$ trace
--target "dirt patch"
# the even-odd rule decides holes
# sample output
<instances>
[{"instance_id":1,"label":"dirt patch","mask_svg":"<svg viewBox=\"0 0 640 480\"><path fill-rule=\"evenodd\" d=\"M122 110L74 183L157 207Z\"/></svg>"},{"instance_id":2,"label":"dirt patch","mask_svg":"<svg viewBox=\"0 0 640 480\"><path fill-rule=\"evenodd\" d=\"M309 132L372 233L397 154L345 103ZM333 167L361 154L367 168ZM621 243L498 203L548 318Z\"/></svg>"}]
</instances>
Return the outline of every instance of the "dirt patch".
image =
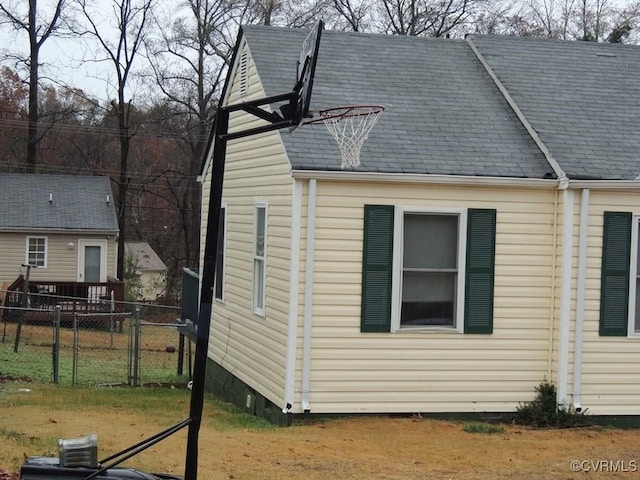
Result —
<instances>
[{"instance_id":1,"label":"dirt patch","mask_svg":"<svg viewBox=\"0 0 640 480\"><path fill-rule=\"evenodd\" d=\"M640 470L640 431L603 428L587 428L558 430L534 430L506 425L500 434L465 433L463 423L431 420L419 417L403 418L349 418L295 425L288 428L251 428L221 425L215 418L221 413L205 401L204 421L200 433L199 480L286 479L386 479L421 479L486 480L490 479L559 480L590 478L625 479L637 478ZM148 411L131 411L126 404L96 407L80 412L76 406L56 407L22 405L17 401L0 412L0 480L3 469L8 472L16 471L26 455L54 455L57 438L73 438L92 433L99 435L99 457L105 457L150 436L180 420ZM186 431L182 431L127 462L128 466L149 471L183 474L186 439Z\"/></svg>"}]
</instances>

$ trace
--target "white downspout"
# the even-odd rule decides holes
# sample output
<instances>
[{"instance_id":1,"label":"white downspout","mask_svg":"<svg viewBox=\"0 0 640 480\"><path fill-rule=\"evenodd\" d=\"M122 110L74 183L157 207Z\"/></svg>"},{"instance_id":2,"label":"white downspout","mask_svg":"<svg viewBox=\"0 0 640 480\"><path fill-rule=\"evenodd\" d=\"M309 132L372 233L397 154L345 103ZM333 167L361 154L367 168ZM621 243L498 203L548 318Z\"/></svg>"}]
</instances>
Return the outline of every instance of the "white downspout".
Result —
<instances>
[{"instance_id":1,"label":"white downspout","mask_svg":"<svg viewBox=\"0 0 640 480\"><path fill-rule=\"evenodd\" d=\"M299 258L301 233L302 191L302 182L294 179L291 220L290 258L289 293L289 303L286 358L285 363L285 380L283 413L291 413L295 399L295 382L297 351L298 290L300 265Z\"/></svg>"},{"instance_id":2,"label":"white downspout","mask_svg":"<svg viewBox=\"0 0 640 480\"><path fill-rule=\"evenodd\" d=\"M582 412L581 399L582 356L583 352L583 332L585 305L586 271L587 257L587 252L589 201L590 189L582 189L579 237L577 283L576 313L575 328L574 347L573 390L573 408L578 413Z\"/></svg>"},{"instance_id":3,"label":"white downspout","mask_svg":"<svg viewBox=\"0 0 640 480\"><path fill-rule=\"evenodd\" d=\"M573 214L574 192L565 187L563 195L562 264L561 280L560 333L558 352L558 362L557 403L560 408L564 409L566 406L568 383L568 367L569 347L571 304L572 256L573 222Z\"/></svg>"},{"instance_id":4,"label":"white downspout","mask_svg":"<svg viewBox=\"0 0 640 480\"><path fill-rule=\"evenodd\" d=\"M309 179L307 214L307 235L306 248L305 271L304 309L303 332L303 348L302 371L302 409L306 414L310 411L309 397L310 393L311 352L313 310L313 283L315 251L315 231L316 209L316 179Z\"/></svg>"}]
</instances>

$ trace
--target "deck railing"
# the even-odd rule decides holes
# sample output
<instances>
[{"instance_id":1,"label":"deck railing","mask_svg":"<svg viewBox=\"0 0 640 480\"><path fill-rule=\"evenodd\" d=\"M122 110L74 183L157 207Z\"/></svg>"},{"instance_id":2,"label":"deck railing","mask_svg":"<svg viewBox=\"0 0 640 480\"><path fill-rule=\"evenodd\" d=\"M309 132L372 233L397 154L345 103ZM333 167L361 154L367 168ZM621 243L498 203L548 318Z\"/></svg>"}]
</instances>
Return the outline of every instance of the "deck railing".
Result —
<instances>
[{"instance_id":1,"label":"deck railing","mask_svg":"<svg viewBox=\"0 0 640 480\"><path fill-rule=\"evenodd\" d=\"M35 281L30 279L28 286L27 305L23 305L24 277L19 277L8 289L4 306L24 306L35 309L52 310L55 305L60 305L63 313L83 313L117 311L117 306L124 298L124 283L119 281L98 282ZM115 310L112 302L116 305Z\"/></svg>"}]
</instances>

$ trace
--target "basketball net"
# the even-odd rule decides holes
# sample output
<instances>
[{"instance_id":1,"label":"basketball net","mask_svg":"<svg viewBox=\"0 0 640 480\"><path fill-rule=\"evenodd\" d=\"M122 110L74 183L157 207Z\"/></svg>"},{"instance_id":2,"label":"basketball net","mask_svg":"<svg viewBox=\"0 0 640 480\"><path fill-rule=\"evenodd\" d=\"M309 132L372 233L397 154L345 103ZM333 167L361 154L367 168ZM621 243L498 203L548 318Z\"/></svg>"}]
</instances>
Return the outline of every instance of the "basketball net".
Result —
<instances>
[{"instance_id":1,"label":"basketball net","mask_svg":"<svg viewBox=\"0 0 640 480\"><path fill-rule=\"evenodd\" d=\"M383 106L374 106L367 105L363 106L349 106L330 109L320 112L321 119L324 124L336 141L341 152L342 161L341 168L356 167L360 165L360 156L361 148L369 133L384 110Z\"/></svg>"}]
</instances>

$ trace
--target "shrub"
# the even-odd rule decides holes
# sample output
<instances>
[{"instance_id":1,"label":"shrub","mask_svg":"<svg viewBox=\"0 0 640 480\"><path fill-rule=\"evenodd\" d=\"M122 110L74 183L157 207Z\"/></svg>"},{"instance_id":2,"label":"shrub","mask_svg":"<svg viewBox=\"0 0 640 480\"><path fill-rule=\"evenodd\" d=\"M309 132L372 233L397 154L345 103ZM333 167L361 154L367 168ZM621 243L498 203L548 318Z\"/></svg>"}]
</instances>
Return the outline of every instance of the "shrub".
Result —
<instances>
[{"instance_id":1,"label":"shrub","mask_svg":"<svg viewBox=\"0 0 640 480\"><path fill-rule=\"evenodd\" d=\"M564 409L559 407L556 400L557 396L556 387L545 379L541 384L536 387L537 394L535 399L524 404L520 404L517 408L513 418L514 423L521 425L526 425L538 428L565 428L585 425L589 423L584 411L578 414L572 406Z\"/></svg>"}]
</instances>

